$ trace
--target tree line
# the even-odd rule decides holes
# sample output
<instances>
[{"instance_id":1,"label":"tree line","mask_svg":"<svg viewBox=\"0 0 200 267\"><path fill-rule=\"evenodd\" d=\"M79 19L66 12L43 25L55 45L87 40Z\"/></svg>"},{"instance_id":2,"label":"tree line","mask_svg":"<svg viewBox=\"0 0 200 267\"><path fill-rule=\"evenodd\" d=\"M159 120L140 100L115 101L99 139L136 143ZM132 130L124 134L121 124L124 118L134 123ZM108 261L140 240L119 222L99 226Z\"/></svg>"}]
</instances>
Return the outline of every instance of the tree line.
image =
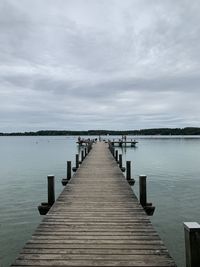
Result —
<instances>
[{"instance_id":1,"label":"tree line","mask_svg":"<svg viewBox=\"0 0 200 267\"><path fill-rule=\"evenodd\" d=\"M34 132L33 131L27 132L20 132L4 133L0 133L0 136L61 136L86 135L90 136L91 135L200 135L200 128L196 127L187 127L183 128L154 128L150 129L130 130L93 130L81 131L61 130L42 130Z\"/></svg>"}]
</instances>

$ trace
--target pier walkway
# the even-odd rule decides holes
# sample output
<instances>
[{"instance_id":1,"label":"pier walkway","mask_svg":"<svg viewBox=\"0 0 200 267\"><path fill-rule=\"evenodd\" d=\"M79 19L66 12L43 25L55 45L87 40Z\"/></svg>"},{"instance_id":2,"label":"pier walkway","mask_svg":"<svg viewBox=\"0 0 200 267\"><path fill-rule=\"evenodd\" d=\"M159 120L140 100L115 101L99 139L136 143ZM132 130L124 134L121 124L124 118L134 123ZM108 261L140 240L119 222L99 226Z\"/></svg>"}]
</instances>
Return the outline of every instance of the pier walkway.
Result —
<instances>
[{"instance_id":1,"label":"pier walkway","mask_svg":"<svg viewBox=\"0 0 200 267\"><path fill-rule=\"evenodd\" d=\"M105 143L101 142L93 145L93 148L58 198L48 213L37 228L31 239L27 243L12 266L101 266L142 266L161 267L176 266L163 243L154 229L148 217L141 206L110 152Z\"/></svg>"}]
</instances>

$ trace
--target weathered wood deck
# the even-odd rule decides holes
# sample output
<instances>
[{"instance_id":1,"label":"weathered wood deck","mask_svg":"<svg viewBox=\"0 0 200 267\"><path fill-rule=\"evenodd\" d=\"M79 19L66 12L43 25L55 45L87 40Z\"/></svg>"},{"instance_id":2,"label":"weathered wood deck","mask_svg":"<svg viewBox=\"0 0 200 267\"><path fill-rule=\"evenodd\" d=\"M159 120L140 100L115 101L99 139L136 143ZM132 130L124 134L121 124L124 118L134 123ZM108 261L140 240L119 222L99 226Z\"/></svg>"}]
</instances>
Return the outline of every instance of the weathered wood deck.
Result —
<instances>
[{"instance_id":1,"label":"weathered wood deck","mask_svg":"<svg viewBox=\"0 0 200 267\"><path fill-rule=\"evenodd\" d=\"M101 143L96 143L91 151L50 210L38 227L33 235L31 240L29 240L12 266L141 266L145 267L162 266L176 266L174 262L169 255L167 250L135 196L107 147L107 144Z\"/></svg>"}]
</instances>

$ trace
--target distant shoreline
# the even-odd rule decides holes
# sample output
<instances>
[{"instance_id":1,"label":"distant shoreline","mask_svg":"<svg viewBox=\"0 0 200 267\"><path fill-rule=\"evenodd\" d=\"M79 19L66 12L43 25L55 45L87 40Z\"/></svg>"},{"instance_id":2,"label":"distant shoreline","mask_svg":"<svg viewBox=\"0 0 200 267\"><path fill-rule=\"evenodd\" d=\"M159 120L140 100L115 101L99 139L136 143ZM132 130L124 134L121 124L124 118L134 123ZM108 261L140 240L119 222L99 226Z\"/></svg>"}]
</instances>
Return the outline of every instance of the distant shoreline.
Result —
<instances>
[{"instance_id":1,"label":"distant shoreline","mask_svg":"<svg viewBox=\"0 0 200 267\"><path fill-rule=\"evenodd\" d=\"M23 132L22 132L0 133L0 136L80 136L86 136L86 135L90 136L95 135L93 136L102 135L130 135L143 136L147 135L156 136L177 136L200 135L200 128L194 127L188 127L184 128L154 128L150 129L130 130L95 130L80 131L62 130L42 130L33 132L33 131L27 132L29 131Z\"/></svg>"}]
</instances>

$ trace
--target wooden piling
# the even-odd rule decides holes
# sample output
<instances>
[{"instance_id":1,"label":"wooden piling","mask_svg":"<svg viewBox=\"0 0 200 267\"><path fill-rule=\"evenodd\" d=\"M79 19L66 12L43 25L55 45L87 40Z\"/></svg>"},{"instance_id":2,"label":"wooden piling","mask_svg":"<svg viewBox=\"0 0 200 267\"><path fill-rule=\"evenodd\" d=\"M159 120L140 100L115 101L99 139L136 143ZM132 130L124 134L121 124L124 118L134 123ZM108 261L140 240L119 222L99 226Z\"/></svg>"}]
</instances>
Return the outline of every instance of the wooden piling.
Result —
<instances>
[{"instance_id":1,"label":"wooden piling","mask_svg":"<svg viewBox=\"0 0 200 267\"><path fill-rule=\"evenodd\" d=\"M131 161L126 161L126 179L129 181L131 178Z\"/></svg>"},{"instance_id":2,"label":"wooden piling","mask_svg":"<svg viewBox=\"0 0 200 267\"><path fill-rule=\"evenodd\" d=\"M82 149L81 154L81 164L83 162L84 158L84 151Z\"/></svg>"},{"instance_id":3,"label":"wooden piling","mask_svg":"<svg viewBox=\"0 0 200 267\"><path fill-rule=\"evenodd\" d=\"M71 161L67 161L67 179L70 180L71 178Z\"/></svg>"},{"instance_id":4,"label":"wooden piling","mask_svg":"<svg viewBox=\"0 0 200 267\"><path fill-rule=\"evenodd\" d=\"M55 201L55 179L54 175L49 175L47 176L48 182L48 203L51 207L54 203Z\"/></svg>"},{"instance_id":5,"label":"wooden piling","mask_svg":"<svg viewBox=\"0 0 200 267\"><path fill-rule=\"evenodd\" d=\"M128 182L130 185L134 185L135 184L135 180L132 178L131 177L131 161L126 161L126 178Z\"/></svg>"},{"instance_id":6,"label":"wooden piling","mask_svg":"<svg viewBox=\"0 0 200 267\"><path fill-rule=\"evenodd\" d=\"M67 161L67 174L66 178L63 178L62 181L61 180L63 186L66 186L68 182L71 178L71 169L72 171L71 165L71 161Z\"/></svg>"},{"instance_id":7,"label":"wooden piling","mask_svg":"<svg viewBox=\"0 0 200 267\"><path fill-rule=\"evenodd\" d=\"M79 154L76 154L76 169L78 169L79 165Z\"/></svg>"},{"instance_id":8,"label":"wooden piling","mask_svg":"<svg viewBox=\"0 0 200 267\"><path fill-rule=\"evenodd\" d=\"M194 222L185 222L184 225L185 239L185 243L186 261L186 267L195 267L200 266L200 226L198 223Z\"/></svg>"},{"instance_id":9,"label":"wooden piling","mask_svg":"<svg viewBox=\"0 0 200 267\"><path fill-rule=\"evenodd\" d=\"M140 204L144 207L145 207L147 203L147 199L146 184L146 177L147 179L146 175L140 175L139 178L139 190L140 194L139 199L140 197Z\"/></svg>"},{"instance_id":10,"label":"wooden piling","mask_svg":"<svg viewBox=\"0 0 200 267\"><path fill-rule=\"evenodd\" d=\"M42 215L46 215L47 213L50 209L53 204L54 204L55 200L55 179L54 175L49 175L47 176L47 180L48 186L47 184L48 194L48 202L42 202L41 205L38 206L38 210L41 216Z\"/></svg>"},{"instance_id":11,"label":"wooden piling","mask_svg":"<svg viewBox=\"0 0 200 267\"><path fill-rule=\"evenodd\" d=\"M116 150L115 155L116 162L118 163L118 150Z\"/></svg>"},{"instance_id":12,"label":"wooden piling","mask_svg":"<svg viewBox=\"0 0 200 267\"><path fill-rule=\"evenodd\" d=\"M119 167L121 170L122 166L122 154L119 154Z\"/></svg>"},{"instance_id":13,"label":"wooden piling","mask_svg":"<svg viewBox=\"0 0 200 267\"><path fill-rule=\"evenodd\" d=\"M152 206L152 203L147 203L147 195L146 184L146 180L147 176L145 175L140 175L139 178L139 185L140 199L140 203L143 207L145 211L148 214L146 215L152 216L155 210L155 206Z\"/></svg>"},{"instance_id":14,"label":"wooden piling","mask_svg":"<svg viewBox=\"0 0 200 267\"><path fill-rule=\"evenodd\" d=\"M126 168L124 166L123 168L122 154L119 154L119 166L122 172L125 172Z\"/></svg>"},{"instance_id":15,"label":"wooden piling","mask_svg":"<svg viewBox=\"0 0 200 267\"><path fill-rule=\"evenodd\" d=\"M75 159L75 167L72 168L72 171L75 172L76 172L79 167L79 154L76 154Z\"/></svg>"}]
</instances>

